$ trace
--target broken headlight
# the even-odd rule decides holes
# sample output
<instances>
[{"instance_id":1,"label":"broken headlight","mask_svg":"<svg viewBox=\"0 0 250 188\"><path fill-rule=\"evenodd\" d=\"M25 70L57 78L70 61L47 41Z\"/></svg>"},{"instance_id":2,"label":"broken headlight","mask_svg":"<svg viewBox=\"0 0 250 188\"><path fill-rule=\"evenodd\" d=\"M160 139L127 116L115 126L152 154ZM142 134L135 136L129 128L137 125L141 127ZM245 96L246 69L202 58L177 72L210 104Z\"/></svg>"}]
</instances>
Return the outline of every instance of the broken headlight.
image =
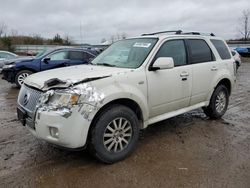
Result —
<instances>
[{"instance_id":1,"label":"broken headlight","mask_svg":"<svg viewBox=\"0 0 250 188\"><path fill-rule=\"evenodd\" d=\"M48 102L51 104L55 105L56 106L61 106L76 105L78 102L80 95L75 93L58 92L55 92L53 96L51 96Z\"/></svg>"}]
</instances>

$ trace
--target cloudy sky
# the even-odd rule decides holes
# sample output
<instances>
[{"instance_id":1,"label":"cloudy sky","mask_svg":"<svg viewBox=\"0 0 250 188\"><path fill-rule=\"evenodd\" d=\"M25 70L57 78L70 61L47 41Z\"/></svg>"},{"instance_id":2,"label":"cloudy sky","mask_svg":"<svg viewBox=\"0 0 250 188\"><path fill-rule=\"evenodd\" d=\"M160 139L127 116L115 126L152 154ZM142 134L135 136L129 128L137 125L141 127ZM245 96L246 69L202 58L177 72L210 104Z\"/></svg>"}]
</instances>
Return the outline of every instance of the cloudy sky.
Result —
<instances>
[{"instance_id":1,"label":"cloudy sky","mask_svg":"<svg viewBox=\"0 0 250 188\"><path fill-rule=\"evenodd\" d=\"M105 37L108 41L114 35L125 33L129 36L136 36L142 33L166 30L179 29L190 31L195 31L212 32L226 39L234 38L239 36L237 30L239 19L241 12L245 9L250 9L250 0L172 0L87 0L1 0L0 11L0 23L3 22L8 26L8 32L15 30L21 35L38 34L46 38L53 37L57 32L62 36L70 35L74 41L79 42L97 44Z\"/></svg>"}]
</instances>

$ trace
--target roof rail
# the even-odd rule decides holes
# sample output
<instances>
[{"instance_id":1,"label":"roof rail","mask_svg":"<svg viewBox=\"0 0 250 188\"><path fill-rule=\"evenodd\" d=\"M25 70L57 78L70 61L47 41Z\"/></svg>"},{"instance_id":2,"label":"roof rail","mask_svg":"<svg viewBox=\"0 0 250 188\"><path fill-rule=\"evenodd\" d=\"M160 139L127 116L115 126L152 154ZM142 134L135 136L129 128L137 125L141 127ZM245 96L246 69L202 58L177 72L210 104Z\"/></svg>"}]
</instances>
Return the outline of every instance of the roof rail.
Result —
<instances>
[{"instance_id":1,"label":"roof rail","mask_svg":"<svg viewBox=\"0 0 250 188\"><path fill-rule=\"evenodd\" d=\"M204 35L211 36L215 36L215 34L213 33L207 33L193 32L183 32L179 34L183 34L186 35L184 34L189 35Z\"/></svg>"},{"instance_id":2,"label":"roof rail","mask_svg":"<svg viewBox=\"0 0 250 188\"><path fill-rule=\"evenodd\" d=\"M159 34L170 33L180 34L183 32L180 30L173 30L169 31L163 31L152 33L148 33L142 34L142 36L155 35Z\"/></svg>"},{"instance_id":3,"label":"roof rail","mask_svg":"<svg viewBox=\"0 0 250 188\"><path fill-rule=\"evenodd\" d=\"M143 36L147 36L160 34L169 33L179 34L180 36L180 34L185 35L205 35L210 36L214 36L216 35L212 33L208 33L192 32L184 32L181 30L173 30L169 31L163 31L152 33L146 33L141 35Z\"/></svg>"}]
</instances>

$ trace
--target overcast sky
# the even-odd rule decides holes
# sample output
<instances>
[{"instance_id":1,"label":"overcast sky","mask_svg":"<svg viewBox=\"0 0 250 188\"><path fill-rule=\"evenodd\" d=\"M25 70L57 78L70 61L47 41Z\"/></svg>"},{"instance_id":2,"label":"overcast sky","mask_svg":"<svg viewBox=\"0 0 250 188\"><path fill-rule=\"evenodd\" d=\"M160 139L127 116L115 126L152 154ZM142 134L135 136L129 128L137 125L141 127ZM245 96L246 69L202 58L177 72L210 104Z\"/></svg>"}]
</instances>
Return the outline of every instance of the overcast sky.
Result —
<instances>
[{"instance_id":1,"label":"overcast sky","mask_svg":"<svg viewBox=\"0 0 250 188\"><path fill-rule=\"evenodd\" d=\"M12 29L17 30L19 34L27 35L32 34L37 34L47 38L52 37L57 33L62 36L69 35L77 42L81 43L81 37L83 43L99 44L103 37L110 41L111 36L118 34L125 33L129 36L134 36L149 32L177 29L181 29L191 31L195 31L212 32L221 37L228 39L237 37L237 31L238 23L242 10L246 9L250 9L250 0L168 0L78 0L0 0L0 23L3 22L8 26L8 32ZM82 38L80 32L80 25L82 25Z\"/></svg>"}]
</instances>

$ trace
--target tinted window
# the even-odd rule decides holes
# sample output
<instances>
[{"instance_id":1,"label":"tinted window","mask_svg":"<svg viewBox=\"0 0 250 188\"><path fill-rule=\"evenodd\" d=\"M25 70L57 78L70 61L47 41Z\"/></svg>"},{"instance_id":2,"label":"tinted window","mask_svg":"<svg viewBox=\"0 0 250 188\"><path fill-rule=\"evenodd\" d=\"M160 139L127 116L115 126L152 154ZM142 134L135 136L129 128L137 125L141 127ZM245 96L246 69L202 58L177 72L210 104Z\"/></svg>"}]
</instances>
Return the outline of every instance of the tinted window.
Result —
<instances>
[{"instance_id":1,"label":"tinted window","mask_svg":"<svg viewBox=\"0 0 250 188\"><path fill-rule=\"evenodd\" d=\"M174 61L174 65L177 66L186 65L187 63L186 58L186 54L185 45L183 40L171 40L173 41L168 41L162 45L160 49L157 53L155 57L155 60L160 57L172 57Z\"/></svg>"},{"instance_id":2,"label":"tinted window","mask_svg":"<svg viewBox=\"0 0 250 188\"><path fill-rule=\"evenodd\" d=\"M236 52L232 51L231 52L231 53L233 56L236 55Z\"/></svg>"},{"instance_id":3,"label":"tinted window","mask_svg":"<svg viewBox=\"0 0 250 188\"><path fill-rule=\"evenodd\" d=\"M79 51L71 51L69 54L70 61L71 60L76 60L83 61L85 58L83 52Z\"/></svg>"},{"instance_id":4,"label":"tinted window","mask_svg":"<svg viewBox=\"0 0 250 188\"><path fill-rule=\"evenodd\" d=\"M64 60L68 59L68 52L64 51L60 51L62 52L53 53L55 54L50 55L50 60L53 60L51 61L56 60Z\"/></svg>"},{"instance_id":5,"label":"tinted window","mask_svg":"<svg viewBox=\"0 0 250 188\"><path fill-rule=\"evenodd\" d=\"M221 40L216 40L215 39L211 40L211 41L217 50L222 60L223 59L231 59L231 56L229 51L227 47L223 41Z\"/></svg>"},{"instance_id":6,"label":"tinted window","mask_svg":"<svg viewBox=\"0 0 250 188\"><path fill-rule=\"evenodd\" d=\"M191 39L193 40L188 40L190 56L190 63L196 63L209 62L214 60L212 52L207 43L203 40L195 39Z\"/></svg>"}]
</instances>

